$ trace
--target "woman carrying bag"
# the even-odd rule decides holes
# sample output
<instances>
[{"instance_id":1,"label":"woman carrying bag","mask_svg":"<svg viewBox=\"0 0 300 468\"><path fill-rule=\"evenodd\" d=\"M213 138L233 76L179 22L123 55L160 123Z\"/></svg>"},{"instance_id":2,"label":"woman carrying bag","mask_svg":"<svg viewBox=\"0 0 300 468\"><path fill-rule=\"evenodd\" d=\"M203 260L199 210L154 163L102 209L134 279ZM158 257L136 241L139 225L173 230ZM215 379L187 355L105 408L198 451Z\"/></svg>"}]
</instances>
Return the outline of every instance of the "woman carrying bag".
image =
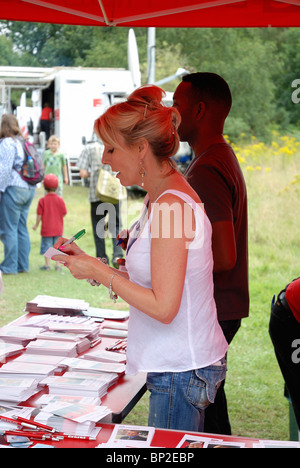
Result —
<instances>
[{"instance_id":1,"label":"woman carrying bag","mask_svg":"<svg viewBox=\"0 0 300 468\"><path fill-rule=\"evenodd\" d=\"M21 178L19 171L21 171L24 161L24 151L21 143L23 136L16 118L14 115L4 114L1 119L0 136L0 232L1 241L4 243L4 259L0 265L0 269L3 274L15 274L29 271L29 265L30 241L27 225L27 221L29 210L31 204L35 193L35 189Z\"/></svg>"}]
</instances>

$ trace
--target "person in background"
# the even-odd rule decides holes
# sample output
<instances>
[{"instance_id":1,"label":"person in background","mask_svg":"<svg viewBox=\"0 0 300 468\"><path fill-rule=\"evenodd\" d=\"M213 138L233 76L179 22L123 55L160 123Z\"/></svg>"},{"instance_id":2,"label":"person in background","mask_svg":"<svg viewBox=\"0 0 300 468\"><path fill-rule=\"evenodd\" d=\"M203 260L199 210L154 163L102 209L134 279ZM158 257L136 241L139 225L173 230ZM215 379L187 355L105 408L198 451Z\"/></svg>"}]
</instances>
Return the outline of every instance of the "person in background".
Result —
<instances>
[{"instance_id":1,"label":"person in background","mask_svg":"<svg viewBox=\"0 0 300 468\"><path fill-rule=\"evenodd\" d=\"M53 109L49 106L48 102L46 102L43 107L40 119L40 130L46 134L46 140L49 140L51 128L51 123L53 116Z\"/></svg>"},{"instance_id":2,"label":"person in background","mask_svg":"<svg viewBox=\"0 0 300 468\"><path fill-rule=\"evenodd\" d=\"M27 224L28 213L35 193L35 189L22 179L18 172L22 168L24 160L24 153L21 141L23 138L17 119L14 115L4 114L1 119L0 138L0 194L1 198L0 207L0 218L1 222L0 231L1 240L4 245L4 259L0 265L0 269L3 274L15 274L29 271L29 255L31 247Z\"/></svg>"},{"instance_id":3,"label":"person in background","mask_svg":"<svg viewBox=\"0 0 300 468\"><path fill-rule=\"evenodd\" d=\"M45 174L54 174L58 177L59 185L57 190L57 194L62 197L63 193L63 184L68 185L69 181L68 174L66 159L63 153L59 151L60 145L60 139L56 135L52 135L48 141L48 147L49 149L44 152L43 157L43 161L45 169Z\"/></svg>"},{"instance_id":4,"label":"person in background","mask_svg":"<svg viewBox=\"0 0 300 468\"><path fill-rule=\"evenodd\" d=\"M58 179L56 175L52 174L47 174L44 179L43 183L47 194L42 198L39 201L37 209L37 217L35 225L33 226L33 230L36 230L41 222L41 237L42 235L40 254L43 255L48 249L54 245L63 234L64 224L64 218L68 212L64 201L61 197L57 195L56 191L58 187ZM50 271L50 259L45 256L45 265L40 268L41 270ZM61 271L61 266L58 262L55 267L55 271Z\"/></svg>"},{"instance_id":5,"label":"person in background","mask_svg":"<svg viewBox=\"0 0 300 468\"><path fill-rule=\"evenodd\" d=\"M96 193L96 187L102 165L102 157L104 146L98 141L92 141L87 143L80 156L77 165L80 170L80 177L85 179L89 178L89 197L91 218L93 230L94 240L96 248L96 256L103 259L104 258L109 261L108 257L106 253L105 240L104 236L97 232L97 224L106 217L107 211L101 210L101 202ZM123 252L121 246L118 245L117 236L121 230L121 222L120 203L113 205L113 211L108 213L108 229L112 235L113 249L113 256L112 263L114 267L118 267L118 261L123 258Z\"/></svg>"},{"instance_id":6,"label":"person in background","mask_svg":"<svg viewBox=\"0 0 300 468\"><path fill-rule=\"evenodd\" d=\"M241 319L249 316L248 252L247 190L243 175L237 159L232 149L223 136L224 125L231 108L232 98L229 86L223 78L213 73L194 73L184 77L174 94L174 106L180 113L182 120L178 131L181 141L187 141L193 149L195 156L184 175L201 199L212 225L212 243L214 262L214 278L215 298L219 321L228 343L231 343L241 324ZM205 432L231 435L231 429L228 413L224 382L219 390L214 404L207 409L205 420Z\"/></svg>"},{"instance_id":7,"label":"person in background","mask_svg":"<svg viewBox=\"0 0 300 468\"><path fill-rule=\"evenodd\" d=\"M300 277L289 284L278 296L277 301L274 301L272 305L269 329L270 336L273 344L278 363L287 387L289 395L291 399L298 427L300 433Z\"/></svg>"},{"instance_id":8,"label":"person in background","mask_svg":"<svg viewBox=\"0 0 300 468\"><path fill-rule=\"evenodd\" d=\"M147 385L150 392L149 425L160 428L199 431L203 430L203 416L206 408L214 399L216 392L226 373L226 363L225 356L228 346L218 321L213 293L213 262L211 244L211 226L198 196L171 160L179 148L178 127L181 119L178 110L163 105L164 90L152 85L138 88L125 101L109 108L95 123L95 131L105 146L102 162L110 165L124 187L136 185L144 188L147 193L140 219L131 230L126 253L126 272L115 269L86 254L74 243L64 246L65 239L60 239L54 248L60 247L67 256L54 255L53 261L62 261L76 279L93 279L109 289L110 298L115 301L118 295L130 305L126 373L134 375L140 372L147 372Z\"/></svg>"}]
</instances>

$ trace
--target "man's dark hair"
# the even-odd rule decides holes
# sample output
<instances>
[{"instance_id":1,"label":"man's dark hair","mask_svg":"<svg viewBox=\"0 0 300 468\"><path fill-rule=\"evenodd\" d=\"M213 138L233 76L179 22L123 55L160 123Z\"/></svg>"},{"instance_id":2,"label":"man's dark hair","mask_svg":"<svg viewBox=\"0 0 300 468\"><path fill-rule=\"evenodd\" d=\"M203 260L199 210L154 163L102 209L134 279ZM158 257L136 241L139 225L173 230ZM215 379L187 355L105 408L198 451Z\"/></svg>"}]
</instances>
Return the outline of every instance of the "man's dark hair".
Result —
<instances>
[{"instance_id":1,"label":"man's dark hair","mask_svg":"<svg viewBox=\"0 0 300 468\"><path fill-rule=\"evenodd\" d=\"M230 111L232 103L232 97L230 89L226 81L222 77L218 75L213 73L203 72L194 73L192 74L186 75L181 79L185 82L190 82L197 93L197 98L204 100L212 101L219 102L219 103L223 102L225 112L228 115Z\"/></svg>"}]
</instances>

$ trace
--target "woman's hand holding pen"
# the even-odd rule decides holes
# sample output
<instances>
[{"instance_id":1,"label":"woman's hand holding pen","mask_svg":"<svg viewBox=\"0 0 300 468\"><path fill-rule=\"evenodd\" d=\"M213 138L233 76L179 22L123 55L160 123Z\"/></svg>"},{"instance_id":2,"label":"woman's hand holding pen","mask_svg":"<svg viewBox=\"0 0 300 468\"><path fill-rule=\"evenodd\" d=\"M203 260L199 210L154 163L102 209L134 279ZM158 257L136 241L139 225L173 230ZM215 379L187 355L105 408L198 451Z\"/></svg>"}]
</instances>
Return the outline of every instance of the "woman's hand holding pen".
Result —
<instances>
[{"instance_id":1,"label":"woman's hand holding pen","mask_svg":"<svg viewBox=\"0 0 300 468\"><path fill-rule=\"evenodd\" d=\"M81 250L75 242L65 245L68 240L68 239L60 237L54 247L54 248L61 251L66 254L70 256L86 254L85 253L82 249Z\"/></svg>"},{"instance_id":2,"label":"woman's hand holding pen","mask_svg":"<svg viewBox=\"0 0 300 468\"><path fill-rule=\"evenodd\" d=\"M68 245L63 251L69 256L61 255L56 255L52 257L52 260L63 263L69 270L72 275L77 279L86 279L95 278L98 282L98 277L107 271L108 266L98 261L99 260L86 254L80 249L76 245L72 244L73 245Z\"/></svg>"},{"instance_id":3,"label":"woman's hand holding pen","mask_svg":"<svg viewBox=\"0 0 300 468\"><path fill-rule=\"evenodd\" d=\"M66 244L69 240L64 238L60 238L54 246L55 249L60 250L67 255L56 255L52 257L52 260L60 262L66 266L70 271L73 276L77 279L88 279L92 277L90 272L93 268L93 263L97 261L97 266L98 264L97 260L92 257L88 256L83 250L79 248L77 244L73 242Z\"/></svg>"},{"instance_id":4,"label":"woman's hand holding pen","mask_svg":"<svg viewBox=\"0 0 300 468\"><path fill-rule=\"evenodd\" d=\"M67 255L53 255L52 260L59 262L66 266L74 277L77 279L85 279L93 286L102 284L108 287L112 272L117 271L110 267L100 259L95 258L88 255L81 249L78 246L74 241L77 235L69 240L61 237L53 247L57 250L61 250L62 253ZM122 258L122 264L124 261Z\"/></svg>"}]
</instances>

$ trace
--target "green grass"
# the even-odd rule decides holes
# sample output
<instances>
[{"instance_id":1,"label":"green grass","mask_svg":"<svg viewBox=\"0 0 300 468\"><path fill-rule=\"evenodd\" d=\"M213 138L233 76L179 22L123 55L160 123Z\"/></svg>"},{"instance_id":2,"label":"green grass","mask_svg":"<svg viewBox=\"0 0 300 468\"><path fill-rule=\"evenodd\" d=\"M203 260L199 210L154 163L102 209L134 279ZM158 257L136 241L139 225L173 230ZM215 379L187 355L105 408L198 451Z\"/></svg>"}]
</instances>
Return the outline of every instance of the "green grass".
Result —
<instances>
[{"instance_id":1,"label":"green grass","mask_svg":"<svg viewBox=\"0 0 300 468\"><path fill-rule=\"evenodd\" d=\"M4 325L19 316L22 312L27 301L39 294L85 299L92 307L116 307L122 309L128 309L128 305L120 300L115 306L110 299L107 289L100 287L92 287L85 281L76 281L66 268L61 273L54 270L54 261L50 272L40 271L40 266L44 265L44 257L40 255L40 229L33 231L32 227L35 222L38 199L43 196L43 188L36 190L36 195L30 209L28 220L28 227L31 239L30 270L29 274L9 275L4 276L5 287L4 292L0 300L0 325ZM88 189L80 186L64 187L64 197L68 212L65 218L65 236L69 237L85 227L87 233L78 243L88 254L96 256L90 218L90 209L88 199ZM142 200L132 200L131 205L131 218L137 214ZM111 239L106 239L107 253L112 259L112 244ZM0 242L0 258L3 259L3 246Z\"/></svg>"},{"instance_id":2,"label":"green grass","mask_svg":"<svg viewBox=\"0 0 300 468\"><path fill-rule=\"evenodd\" d=\"M271 171L265 171L262 163L262 170L245 172L249 202L249 231L250 289L251 309L249 318L242 321L242 327L233 341L229 353L229 367L226 387L232 430L235 435L272 439L289 440L288 404L283 395L283 380L277 364L268 332L271 299L292 279L299 276L300 245L299 240L299 186L290 184L296 175L300 173L300 152L286 164L282 158L273 158L266 163ZM126 304L119 300L115 307L109 298L108 291L103 288L93 288L83 281L76 281L66 269L61 273L55 272L53 266L51 272L42 272L38 269L43 263L43 258L39 255L40 241L39 233L32 230L35 219L35 213L38 199L43 193L38 190L31 208L28 223L32 245L29 273L4 277L5 289L0 301L0 325L4 325L21 315L27 300L33 299L37 294L46 294L87 300L91 306L127 308ZM67 238L84 227L88 230L87 235L78 242L87 253L94 255L94 249L86 187L75 187L65 187L64 196L68 210L68 214L65 220L65 234ZM148 398L146 394L126 419L126 423L147 425ZM135 199L128 202L129 221L137 216L141 200ZM107 244L111 256L111 243L108 238ZM3 255L2 244L0 246L0 259Z\"/></svg>"}]
</instances>

